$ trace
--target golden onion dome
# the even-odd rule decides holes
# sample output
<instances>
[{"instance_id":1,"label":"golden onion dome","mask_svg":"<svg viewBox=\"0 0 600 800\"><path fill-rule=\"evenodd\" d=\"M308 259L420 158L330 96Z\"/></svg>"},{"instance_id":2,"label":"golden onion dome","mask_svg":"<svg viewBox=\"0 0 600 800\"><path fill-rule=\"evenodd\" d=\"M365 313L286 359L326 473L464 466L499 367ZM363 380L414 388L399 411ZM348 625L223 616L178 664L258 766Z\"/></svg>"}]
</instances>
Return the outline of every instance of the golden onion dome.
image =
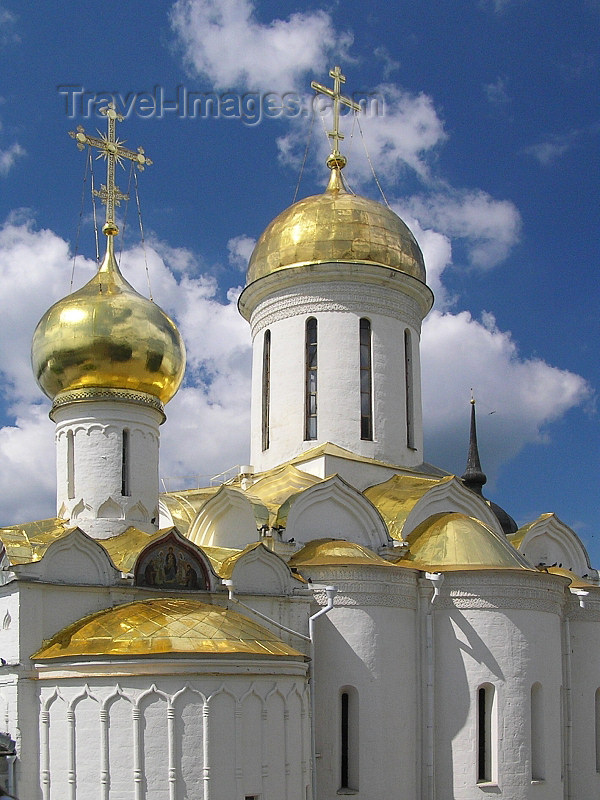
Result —
<instances>
[{"instance_id":1,"label":"golden onion dome","mask_svg":"<svg viewBox=\"0 0 600 800\"><path fill-rule=\"evenodd\" d=\"M341 263L371 263L408 274L425 283L425 269L423 255L413 235L407 226L392 210L373 200L352 194L345 188L340 166L336 164L332 168L329 183L324 193L308 197L294 204L275 218L260 237L250 258L247 275L247 284L280 270L311 264L336 262Z\"/></svg>"},{"instance_id":2,"label":"golden onion dome","mask_svg":"<svg viewBox=\"0 0 600 800\"><path fill-rule=\"evenodd\" d=\"M37 382L46 395L53 399L61 392L93 388L126 390L147 393L165 404L173 397L181 384L185 368L185 347L176 325L156 304L137 293L121 274L114 256L113 236L107 236L107 252L97 273L84 287L57 302L43 315L34 333L32 345L32 366Z\"/></svg>"},{"instance_id":3,"label":"golden onion dome","mask_svg":"<svg viewBox=\"0 0 600 800\"><path fill-rule=\"evenodd\" d=\"M64 628L44 643L32 657L42 659L100 656L146 656L178 653L193 656L225 655L302 658L301 653L285 643L265 628L238 612L190 598L171 598L159 597L125 604L93 613Z\"/></svg>"}]
</instances>

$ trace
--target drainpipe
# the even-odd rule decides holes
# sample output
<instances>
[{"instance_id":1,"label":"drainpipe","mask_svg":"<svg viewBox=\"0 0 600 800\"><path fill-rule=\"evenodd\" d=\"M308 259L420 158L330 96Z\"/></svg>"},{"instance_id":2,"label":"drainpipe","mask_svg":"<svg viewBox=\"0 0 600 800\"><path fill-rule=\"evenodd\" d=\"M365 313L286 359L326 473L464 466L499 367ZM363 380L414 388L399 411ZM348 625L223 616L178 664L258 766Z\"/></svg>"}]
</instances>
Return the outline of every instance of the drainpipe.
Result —
<instances>
[{"instance_id":1,"label":"drainpipe","mask_svg":"<svg viewBox=\"0 0 600 800\"><path fill-rule=\"evenodd\" d=\"M433 593L427 606L426 615L426 725L426 774L427 780L426 795L429 800L435 800L434 763L434 694L435 690L434 679L434 648L432 607L439 595L444 578L442 573L433 573L425 572L425 578L430 581L433 588Z\"/></svg>"},{"instance_id":2,"label":"drainpipe","mask_svg":"<svg viewBox=\"0 0 600 800\"><path fill-rule=\"evenodd\" d=\"M565 608L563 631L564 685L564 750L565 758L564 781L564 794L565 800L573 800L571 783L573 750L572 715L572 669L571 646L570 618L568 614L568 608ZM586 599L589 595L588 591L580 589L570 589L571 593L579 598L579 604L582 610L587 606Z\"/></svg>"},{"instance_id":3,"label":"drainpipe","mask_svg":"<svg viewBox=\"0 0 600 800\"><path fill-rule=\"evenodd\" d=\"M328 613L333 609L335 597L338 591L337 587L331 586L326 586L325 591L327 598L327 604L317 612L309 617L309 635L307 636L283 625L277 621L258 611L239 600L234 595L233 580L223 580L223 584L228 588L228 600L241 606L260 618L280 629L310 643L310 659L308 673L308 680L310 688L311 714L311 746L312 768L312 800L317 800L316 756L315 713L314 660L315 662L314 625L316 619Z\"/></svg>"}]
</instances>

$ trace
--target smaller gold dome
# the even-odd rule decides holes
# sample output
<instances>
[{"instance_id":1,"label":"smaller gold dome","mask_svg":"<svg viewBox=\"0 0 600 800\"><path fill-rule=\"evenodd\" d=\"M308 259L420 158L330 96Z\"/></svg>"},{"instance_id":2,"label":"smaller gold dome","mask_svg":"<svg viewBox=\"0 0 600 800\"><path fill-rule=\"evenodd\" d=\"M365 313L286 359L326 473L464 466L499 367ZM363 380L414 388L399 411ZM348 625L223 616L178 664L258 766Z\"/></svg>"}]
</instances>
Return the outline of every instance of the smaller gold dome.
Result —
<instances>
[{"instance_id":1,"label":"smaller gold dome","mask_svg":"<svg viewBox=\"0 0 600 800\"><path fill-rule=\"evenodd\" d=\"M108 235L106 255L96 275L82 288L57 302L44 314L34 333L32 345L32 366L37 382L46 395L53 399L60 393L86 388L122 389L149 394L166 404L174 395L182 382L185 366L185 347L176 325L156 304L137 293L121 274L114 256L113 237Z\"/></svg>"},{"instance_id":2,"label":"smaller gold dome","mask_svg":"<svg viewBox=\"0 0 600 800\"><path fill-rule=\"evenodd\" d=\"M521 569L532 570L525 559L508 542L505 537L495 533L482 522L474 518L458 512L446 512L432 515L417 526L408 536L409 553L394 563L398 565L430 571L475 570L488 569Z\"/></svg>"},{"instance_id":3,"label":"smaller gold dome","mask_svg":"<svg viewBox=\"0 0 600 800\"><path fill-rule=\"evenodd\" d=\"M425 269L423 255L413 235L405 223L390 209L375 201L352 194L345 188L339 166L333 166L328 187L324 193L308 197L294 204L275 218L259 238L250 259L247 275L248 284L260 278L283 269L305 265L331 262L352 263L372 263L406 273L425 283Z\"/></svg>"},{"instance_id":4,"label":"smaller gold dome","mask_svg":"<svg viewBox=\"0 0 600 800\"><path fill-rule=\"evenodd\" d=\"M189 598L163 598L159 597L125 604L93 613L64 628L44 643L32 657L43 659L100 656L147 656L179 653L193 656L214 655L287 656L297 658L302 655L262 626L235 611Z\"/></svg>"}]
</instances>

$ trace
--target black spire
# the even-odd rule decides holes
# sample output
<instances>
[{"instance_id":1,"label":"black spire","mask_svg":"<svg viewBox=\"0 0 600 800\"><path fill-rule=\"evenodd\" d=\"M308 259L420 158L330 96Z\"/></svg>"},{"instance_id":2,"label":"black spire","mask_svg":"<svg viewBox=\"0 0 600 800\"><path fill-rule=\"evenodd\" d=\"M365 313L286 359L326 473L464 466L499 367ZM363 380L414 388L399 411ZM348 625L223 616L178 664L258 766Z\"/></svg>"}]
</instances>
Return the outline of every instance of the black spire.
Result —
<instances>
[{"instance_id":1,"label":"black spire","mask_svg":"<svg viewBox=\"0 0 600 800\"><path fill-rule=\"evenodd\" d=\"M481 467L478 450L476 425L475 404L475 400L472 396L471 404L470 438L466 469L462 476L462 480L466 487L482 496L482 487L487 482L487 478Z\"/></svg>"},{"instance_id":2,"label":"black spire","mask_svg":"<svg viewBox=\"0 0 600 800\"><path fill-rule=\"evenodd\" d=\"M499 522L505 534L515 533L518 527L514 519L503 509L494 502L489 500L483 496L482 489L483 485L487 482L487 478L481 467L478 450L476 426L475 401L473 395L471 398L471 411L470 434L469 448L466 469L461 479L466 487L482 497L492 510Z\"/></svg>"}]
</instances>

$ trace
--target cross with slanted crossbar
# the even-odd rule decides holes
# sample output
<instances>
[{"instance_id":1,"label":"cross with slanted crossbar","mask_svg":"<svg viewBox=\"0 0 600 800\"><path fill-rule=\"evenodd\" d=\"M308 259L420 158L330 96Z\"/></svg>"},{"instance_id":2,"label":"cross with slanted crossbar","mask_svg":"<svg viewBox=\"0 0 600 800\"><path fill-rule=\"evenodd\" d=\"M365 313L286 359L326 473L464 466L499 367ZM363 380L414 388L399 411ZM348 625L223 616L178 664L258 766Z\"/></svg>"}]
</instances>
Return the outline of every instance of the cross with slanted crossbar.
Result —
<instances>
[{"instance_id":1,"label":"cross with slanted crossbar","mask_svg":"<svg viewBox=\"0 0 600 800\"><path fill-rule=\"evenodd\" d=\"M116 111L113 103L109 103L107 107L101 108L99 112L107 117L108 131L106 135L99 132L99 137L91 136L87 134L82 126L78 126L76 131L69 131L69 135L76 140L78 149L83 150L86 145L98 148L100 152L97 158L105 158L107 162L107 176L106 185L102 185L100 190L93 192L106 203L106 221L102 231L108 236L115 235L119 233L115 220L115 206L120 204L120 199L130 199L117 188L115 181L115 164L125 159L132 160L140 171L153 162L145 156L143 147L139 147L136 152L123 147L123 142L117 139L115 135L117 121L123 121L123 116Z\"/></svg>"},{"instance_id":2,"label":"cross with slanted crossbar","mask_svg":"<svg viewBox=\"0 0 600 800\"><path fill-rule=\"evenodd\" d=\"M314 81L311 82L311 88L333 99L333 130L328 132L328 136L333 140L334 145L332 156L334 160L339 160L339 166L344 166L346 162L345 158L340 154L339 147L339 143L344 137L340 130L340 104L344 104L354 111L359 112L361 107L349 98L341 95L341 84L345 83L346 79L339 66L336 66L329 71L329 75L334 79L334 86L333 90Z\"/></svg>"}]
</instances>

